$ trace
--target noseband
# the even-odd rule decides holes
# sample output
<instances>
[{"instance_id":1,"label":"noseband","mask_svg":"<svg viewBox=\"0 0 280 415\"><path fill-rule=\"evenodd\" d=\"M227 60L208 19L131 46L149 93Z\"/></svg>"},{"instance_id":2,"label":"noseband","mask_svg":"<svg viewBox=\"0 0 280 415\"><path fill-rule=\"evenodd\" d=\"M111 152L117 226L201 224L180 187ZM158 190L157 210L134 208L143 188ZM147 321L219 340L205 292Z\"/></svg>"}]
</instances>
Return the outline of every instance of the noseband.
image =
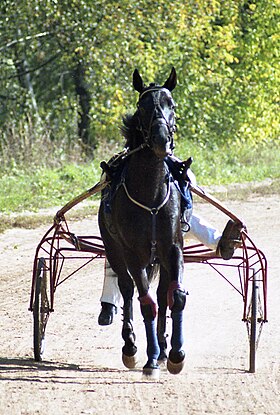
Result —
<instances>
[{"instance_id":1,"label":"noseband","mask_svg":"<svg viewBox=\"0 0 280 415\"><path fill-rule=\"evenodd\" d=\"M137 102L137 107L139 107L139 103L142 98L146 93L153 92L158 92L158 94L155 94L153 98L154 102L154 106L149 123L148 128L145 128L142 123L141 117L138 114L138 119L139 125L138 130L142 133L144 141L147 146L151 147L151 133L154 122L157 119L154 117L156 110L161 114L161 118L165 121L160 124L165 124L169 132L168 137L171 144L171 150L175 149L174 148L174 143L173 136L176 130L175 122L171 127L160 106L160 96L159 92L167 92L170 96L170 92L167 88L155 87L156 88L151 88L144 91L140 94L138 104ZM175 118L175 113L174 116Z\"/></svg>"}]
</instances>

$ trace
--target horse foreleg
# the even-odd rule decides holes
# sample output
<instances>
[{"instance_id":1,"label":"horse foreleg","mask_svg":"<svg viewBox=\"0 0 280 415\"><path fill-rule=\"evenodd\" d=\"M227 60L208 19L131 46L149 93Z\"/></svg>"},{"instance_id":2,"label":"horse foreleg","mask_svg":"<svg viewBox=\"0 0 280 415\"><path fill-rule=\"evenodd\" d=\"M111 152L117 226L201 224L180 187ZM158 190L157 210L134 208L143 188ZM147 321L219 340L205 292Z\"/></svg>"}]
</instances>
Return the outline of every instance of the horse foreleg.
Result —
<instances>
[{"instance_id":1,"label":"horse foreleg","mask_svg":"<svg viewBox=\"0 0 280 415\"><path fill-rule=\"evenodd\" d=\"M143 316L145 326L147 342L147 352L148 360L143 369L143 373L147 375L154 375L158 372L159 366L157 362L160 352L157 336L156 329L156 324L155 320L157 311L156 309L156 305L151 297L148 292L145 296L139 298L140 302L141 312Z\"/></svg>"},{"instance_id":2,"label":"horse foreleg","mask_svg":"<svg viewBox=\"0 0 280 415\"><path fill-rule=\"evenodd\" d=\"M141 310L145 326L147 343L147 352L148 360L146 364L143 368L143 375L157 376L159 372L159 367L157 363L157 359L159 355L159 347L156 332L156 327L155 320L157 312L157 308L156 304L149 293L149 282L147 276L146 268L142 268L140 261L129 251L126 260L129 272L132 276L136 284L138 291Z\"/></svg>"},{"instance_id":3,"label":"horse foreleg","mask_svg":"<svg viewBox=\"0 0 280 415\"><path fill-rule=\"evenodd\" d=\"M160 351L158 359L159 362L163 362L166 361L167 357L167 353L166 352L167 348L166 333L165 335L166 329L166 309L162 310L160 307L158 312L157 331L157 335Z\"/></svg>"},{"instance_id":4,"label":"horse foreleg","mask_svg":"<svg viewBox=\"0 0 280 415\"><path fill-rule=\"evenodd\" d=\"M169 287L168 294L168 298L169 308L171 309L172 327L171 348L168 359L167 364L167 368L170 373L175 374L179 373L183 368L184 364L185 354L184 350L182 349L184 340L183 337L183 311L185 306L186 298L186 293L184 289L181 284L176 281L172 281Z\"/></svg>"},{"instance_id":5,"label":"horse foreleg","mask_svg":"<svg viewBox=\"0 0 280 415\"><path fill-rule=\"evenodd\" d=\"M158 312L157 325L157 333L158 341L160 349L160 353L158 359L159 362L164 362L167 358L166 323L167 299L167 286L168 288L167 282L168 280L164 269L161 267L160 274L160 279L157 291Z\"/></svg>"}]
</instances>

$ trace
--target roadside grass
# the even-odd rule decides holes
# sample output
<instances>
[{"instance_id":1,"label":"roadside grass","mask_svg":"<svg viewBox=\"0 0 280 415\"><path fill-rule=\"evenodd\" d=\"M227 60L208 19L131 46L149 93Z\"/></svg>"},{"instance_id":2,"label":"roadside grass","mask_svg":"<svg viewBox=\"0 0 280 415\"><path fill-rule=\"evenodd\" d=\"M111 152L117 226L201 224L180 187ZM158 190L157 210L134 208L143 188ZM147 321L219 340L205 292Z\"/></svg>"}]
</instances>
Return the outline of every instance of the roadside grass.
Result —
<instances>
[{"instance_id":1,"label":"roadside grass","mask_svg":"<svg viewBox=\"0 0 280 415\"><path fill-rule=\"evenodd\" d=\"M14 165L10 170L6 169L2 173L0 180L1 191L0 196L0 232L11 227L35 227L44 223L52 223L52 216L41 212L43 210L57 206L57 210L72 199L92 186L99 180L101 172L99 165L101 159L109 159L112 154L105 156L100 151L99 158L89 163L79 163L69 162L54 168L42 165L38 167L23 165ZM270 194L280 193L280 147L277 143L255 146L242 143L235 143L225 146L206 146L182 142L177 143L176 155L185 160L190 156L194 157L192 168L196 176L198 184L202 186L207 186L211 193L222 200L226 199L245 200L249 195L264 196ZM96 213L100 195L96 195L90 198L90 204L81 205L75 212L71 213L74 217L79 218ZM224 191L225 188L232 191Z\"/></svg>"},{"instance_id":2,"label":"roadside grass","mask_svg":"<svg viewBox=\"0 0 280 415\"><path fill-rule=\"evenodd\" d=\"M0 233L3 233L6 229L16 228L33 229L40 226L47 225L52 226L55 214L58 209L52 208L37 212L25 212L14 214L6 214L0 215ZM99 201L93 201L93 202L85 204L76 209L71 210L67 215L67 218L74 221L76 220L80 220L83 218L89 218L98 213Z\"/></svg>"},{"instance_id":3,"label":"roadside grass","mask_svg":"<svg viewBox=\"0 0 280 415\"><path fill-rule=\"evenodd\" d=\"M54 206L60 207L83 191L93 186L99 179L101 172L96 163L84 164L73 164L75 163L56 168L40 167L37 169L14 169L9 173L5 173L0 179L0 185L2 190L0 196L0 212L5 213L29 211L35 212L42 209Z\"/></svg>"},{"instance_id":4,"label":"roadside grass","mask_svg":"<svg viewBox=\"0 0 280 415\"><path fill-rule=\"evenodd\" d=\"M198 183L202 185L226 185L236 183L236 184L252 182L260 182L266 179L275 179L280 178L280 139L277 146L277 142L271 143L264 143L257 146L244 143L234 142L219 146L215 145L212 146L206 145L197 146L192 144L188 149L188 143L180 142L177 146L177 151L182 155L190 154L194 160L192 165L192 169L196 175Z\"/></svg>"}]
</instances>

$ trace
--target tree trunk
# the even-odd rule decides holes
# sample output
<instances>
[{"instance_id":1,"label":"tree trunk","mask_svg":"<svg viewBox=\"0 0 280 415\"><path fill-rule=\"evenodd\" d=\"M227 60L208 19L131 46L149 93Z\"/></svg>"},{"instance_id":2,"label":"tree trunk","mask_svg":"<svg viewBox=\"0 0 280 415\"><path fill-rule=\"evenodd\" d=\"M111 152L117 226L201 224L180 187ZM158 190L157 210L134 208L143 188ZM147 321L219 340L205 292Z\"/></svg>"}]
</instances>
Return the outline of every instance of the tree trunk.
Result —
<instances>
[{"instance_id":1,"label":"tree trunk","mask_svg":"<svg viewBox=\"0 0 280 415\"><path fill-rule=\"evenodd\" d=\"M32 83L31 77L29 71L29 67L25 52L24 50L19 52L18 48L15 46L15 54L16 58L14 63L18 76L19 83L23 88L27 90L30 98L31 107L32 109L35 121L39 122L41 121L38 109L37 102L35 94ZM18 28L18 33L19 39L21 36L21 32Z\"/></svg>"},{"instance_id":2,"label":"tree trunk","mask_svg":"<svg viewBox=\"0 0 280 415\"><path fill-rule=\"evenodd\" d=\"M78 96L80 108L79 114L78 129L78 135L81 140L85 150L86 156L92 157L96 147L96 143L90 132L90 112L91 104L90 106L91 97L88 85L86 79L84 65L81 59L79 59L73 73L74 82L77 96Z\"/></svg>"}]
</instances>

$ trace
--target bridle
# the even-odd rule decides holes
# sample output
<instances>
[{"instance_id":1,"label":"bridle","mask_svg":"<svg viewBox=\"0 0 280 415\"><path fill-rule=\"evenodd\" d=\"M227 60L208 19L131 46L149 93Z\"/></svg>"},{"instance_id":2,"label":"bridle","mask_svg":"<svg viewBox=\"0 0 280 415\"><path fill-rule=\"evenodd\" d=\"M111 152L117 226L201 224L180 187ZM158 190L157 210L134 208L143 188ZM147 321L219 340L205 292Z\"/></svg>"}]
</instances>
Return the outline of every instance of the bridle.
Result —
<instances>
[{"instance_id":1,"label":"bridle","mask_svg":"<svg viewBox=\"0 0 280 415\"><path fill-rule=\"evenodd\" d=\"M156 112L161 114L161 118L165 121L160 123L166 125L168 132L168 138L171 144L171 150L175 149L174 148L174 139L173 137L176 130L175 117L175 111L174 114L174 122L172 126L166 118L162 109L160 105L160 92L166 92L170 97L170 92L168 89L160 87L153 87L145 90L140 94L139 99L137 104L138 112L138 129L142 134L144 142L148 147L152 148L152 143L151 136L152 128L156 119L155 114ZM152 112L150 120L147 127L143 126L143 122L139 113L140 102L144 95L150 92L159 92L156 94L154 94L153 98L154 104L154 108Z\"/></svg>"}]
</instances>

